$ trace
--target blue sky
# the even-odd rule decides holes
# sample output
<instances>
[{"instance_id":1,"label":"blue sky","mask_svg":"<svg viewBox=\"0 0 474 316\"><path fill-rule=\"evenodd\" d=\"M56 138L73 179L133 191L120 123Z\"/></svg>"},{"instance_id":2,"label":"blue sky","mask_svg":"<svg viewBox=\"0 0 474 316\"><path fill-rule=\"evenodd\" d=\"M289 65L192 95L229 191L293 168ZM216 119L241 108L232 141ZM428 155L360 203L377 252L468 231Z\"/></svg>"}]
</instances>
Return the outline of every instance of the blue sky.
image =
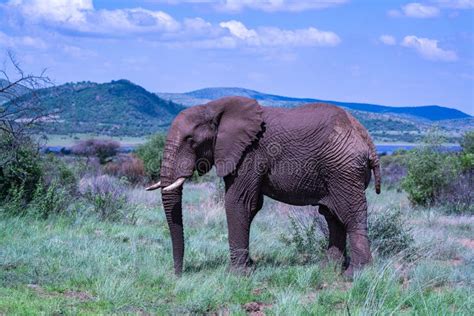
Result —
<instances>
[{"instance_id":1,"label":"blue sky","mask_svg":"<svg viewBox=\"0 0 474 316\"><path fill-rule=\"evenodd\" d=\"M474 115L474 0L379 1L335 0L239 0L144 0L140 1L70 0L0 0L0 51L14 50L25 69L32 72L48 67L48 74L58 83L87 80L101 82L125 78L156 92L183 92L206 87L221 86L244 87L274 94L344 101L363 102L400 106L436 104L456 108Z\"/></svg>"}]
</instances>

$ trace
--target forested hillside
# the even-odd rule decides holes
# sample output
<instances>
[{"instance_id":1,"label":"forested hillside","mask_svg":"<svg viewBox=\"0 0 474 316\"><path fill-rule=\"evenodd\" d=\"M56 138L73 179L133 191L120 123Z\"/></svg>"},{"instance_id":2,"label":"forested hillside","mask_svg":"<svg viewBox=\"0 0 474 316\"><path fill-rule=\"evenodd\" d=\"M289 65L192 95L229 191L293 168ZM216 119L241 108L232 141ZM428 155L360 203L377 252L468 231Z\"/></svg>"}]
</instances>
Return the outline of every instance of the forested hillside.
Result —
<instances>
[{"instance_id":1,"label":"forested hillside","mask_svg":"<svg viewBox=\"0 0 474 316\"><path fill-rule=\"evenodd\" d=\"M35 97L39 98L42 107L46 107L50 112L55 113L54 120L43 126L48 133L57 134L82 133L92 133L116 136L138 136L151 134L161 129L167 128L170 122L183 107L173 102L164 100L127 80L120 80L101 84L89 82L70 83L36 91ZM20 98L20 102L28 102L31 94L25 94Z\"/></svg>"}]
</instances>

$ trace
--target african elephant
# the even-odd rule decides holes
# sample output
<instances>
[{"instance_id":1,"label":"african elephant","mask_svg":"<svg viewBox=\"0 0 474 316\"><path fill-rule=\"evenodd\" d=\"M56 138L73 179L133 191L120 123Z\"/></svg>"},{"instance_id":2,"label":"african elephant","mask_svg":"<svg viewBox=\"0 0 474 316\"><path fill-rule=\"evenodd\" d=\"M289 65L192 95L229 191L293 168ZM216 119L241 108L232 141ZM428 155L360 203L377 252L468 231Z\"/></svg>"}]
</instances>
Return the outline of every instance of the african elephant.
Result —
<instances>
[{"instance_id":1,"label":"african elephant","mask_svg":"<svg viewBox=\"0 0 474 316\"><path fill-rule=\"evenodd\" d=\"M225 203L230 251L231 267L238 270L247 268L252 262L249 256L249 233L252 220L263 205L264 195L291 205L319 205L319 212L327 219L329 234L328 256L341 261L345 253L347 234L350 242L351 261L344 273L351 276L354 270L370 262L371 256L367 234L367 205L365 193L373 170L375 181L375 191L380 194L380 173L379 160L372 141L365 128L351 114L336 106L322 103L310 104L291 109L262 107L255 100L242 97L226 97L184 110L174 120L168 133L161 168L161 181L147 188L147 190L162 189L162 200L171 235L175 274L181 274L183 267L184 246L182 212L182 186L185 180L193 175L195 169L201 176L215 166L218 177L223 177L225 185Z\"/></svg>"}]
</instances>

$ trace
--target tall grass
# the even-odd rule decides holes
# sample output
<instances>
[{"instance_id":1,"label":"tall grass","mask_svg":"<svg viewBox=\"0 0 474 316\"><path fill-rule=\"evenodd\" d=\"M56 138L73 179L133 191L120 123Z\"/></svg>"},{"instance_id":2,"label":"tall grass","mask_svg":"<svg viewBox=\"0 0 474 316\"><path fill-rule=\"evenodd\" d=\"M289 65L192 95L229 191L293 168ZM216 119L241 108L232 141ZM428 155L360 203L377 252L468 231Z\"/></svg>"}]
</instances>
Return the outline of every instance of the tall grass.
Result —
<instances>
[{"instance_id":1,"label":"tall grass","mask_svg":"<svg viewBox=\"0 0 474 316\"><path fill-rule=\"evenodd\" d=\"M301 255L296 247L288 246L280 236L284 233L289 237L294 232L288 214L310 214L313 210L291 207L269 200L252 224L251 239L251 256L256 262L256 270L248 276L234 275L227 270L229 262L225 213L222 203L212 198L216 186L190 184L185 187L184 204L185 236L186 240L185 271L181 279L173 276L170 238L158 193L143 193L138 189L126 187L122 193L133 201L137 208L135 225L125 221L101 221L80 211L64 216L53 216L45 220L29 217L2 217L0 221L0 313L11 314L138 314L142 313L163 314L232 314L261 313L281 315L339 314L343 315L436 314L470 314L474 307L474 273L473 268L474 250L459 242L473 237L474 223L471 217L447 217L433 208L431 217L426 215L427 210L413 212L404 194L396 191L387 191L379 197L369 193L370 213L398 208L413 228L415 255L407 258L403 252L383 257L375 253L374 263L356 276L353 282L346 281L334 267L321 265L319 260L304 262L294 259Z\"/></svg>"}]
</instances>

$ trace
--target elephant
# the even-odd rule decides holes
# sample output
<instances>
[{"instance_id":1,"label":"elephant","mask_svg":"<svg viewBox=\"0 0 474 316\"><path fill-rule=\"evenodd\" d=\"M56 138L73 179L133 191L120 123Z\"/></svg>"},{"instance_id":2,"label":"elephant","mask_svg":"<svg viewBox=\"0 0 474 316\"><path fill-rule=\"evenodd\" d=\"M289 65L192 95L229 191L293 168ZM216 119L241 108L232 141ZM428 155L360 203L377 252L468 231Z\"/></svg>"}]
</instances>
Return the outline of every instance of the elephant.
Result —
<instances>
[{"instance_id":1,"label":"elephant","mask_svg":"<svg viewBox=\"0 0 474 316\"><path fill-rule=\"evenodd\" d=\"M215 167L218 176L223 178L225 185L225 196L224 203L227 220L231 270L247 271L253 263L249 255L249 234L252 221L264 203L264 196L289 204L299 206L311 205L319 207L319 211L327 221L329 234L328 257L341 263L345 260L347 236L350 244L351 259L342 272L349 277L372 260L367 231L367 203L365 193L374 172L376 194L380 193L381 181L379 160L373 143L366 129L350 114L342 108L327 103L312 103L293 108L281 108L261 106L256 100L244 97L225 97L205 104L188 108L179 113L172 123L167 135L163 155L159 182L148 187L147 190L161 189L163 206L170 231L175 274L180 275L183 270L184 244L182 212L182 185L196 171L201 176Z\"/></svg>"}]
</instances>

